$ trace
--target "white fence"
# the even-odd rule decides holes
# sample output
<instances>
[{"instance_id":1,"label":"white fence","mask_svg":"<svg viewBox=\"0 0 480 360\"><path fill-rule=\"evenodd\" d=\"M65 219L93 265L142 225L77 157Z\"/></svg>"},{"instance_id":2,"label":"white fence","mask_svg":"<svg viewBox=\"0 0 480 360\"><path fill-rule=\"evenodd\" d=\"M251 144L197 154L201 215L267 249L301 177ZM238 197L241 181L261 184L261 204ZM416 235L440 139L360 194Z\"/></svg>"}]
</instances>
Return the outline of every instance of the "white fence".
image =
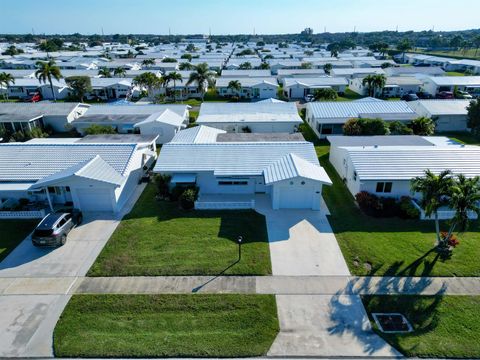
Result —
<instances>
[{"instance_id":1,"label":"white fence","mask_svg":"<svg viewBox=\"0 0 480 360\"><path fill-rule=\"evenodd\" d=\"M42 218L46 216L45 210L41 209L43 210L31 211L4 211L0 210L0 219L35 219Z\"/></svg>"},{"instance_id":2,"label":"white fence","mask_svg":"<svg viewBox=\"0 0 480 360\"><path fill-rule=\"evenodd\" d=\"M455 211L449 209L445 209L445 210L440 209L438 212L438 219L441 220L448 220L452 219L455 215ZM426 216L425 211L412 199L411 201L414 206L420 211L420 219L423 220L434 220L435 216ZM477 219L477 214L474 212L469 212L468 215L469 219L473 219L471 220Z\"/></svg>"},{"instance_id":3,"label":"white fence","mask_svg":"<svg viewBox=\"0 0 480 360\"><path fill-rule=\"evenodd\" d=\"M232 210L251 209L255 209L255 200L248 201L227 201L223 202L219 201L216 202L212 201L195 201L195 209L200 210Z\"/></svg>"}]
</instances>

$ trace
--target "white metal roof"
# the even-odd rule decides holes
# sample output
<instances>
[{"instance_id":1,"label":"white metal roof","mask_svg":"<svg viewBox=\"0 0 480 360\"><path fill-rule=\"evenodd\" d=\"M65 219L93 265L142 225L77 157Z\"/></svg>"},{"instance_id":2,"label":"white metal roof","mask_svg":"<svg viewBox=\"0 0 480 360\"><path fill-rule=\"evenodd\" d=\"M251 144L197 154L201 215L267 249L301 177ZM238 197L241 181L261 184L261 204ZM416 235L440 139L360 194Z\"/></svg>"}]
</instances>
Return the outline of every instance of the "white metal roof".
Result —
<instances>
[{"instance_id":1,"label":"white metal roof","mask_svg":"<svg viewBox=\"0 0 480 360\"><path fill-rule=\"evenodd\" d=\"M119 186L125 181L125 178L121 175L107 163L98 155L88 160L79 162L79 163L59 172L55 173L40 180L31 187L36 188L48 186L48 185L57 183L62 180L75 176L107 183Z\"/></svg>"},{"instance_id":2,"label":"white metal roof","mask_svg":"<svg viewBox=\"0 0 480 360\"><path fill-rule=\"evenodd\" d=\"M452 100L444 99L446 100L421 100L410 102L409 104L413 109L417 111L421 109L427 112L430 116L451 115L465 115L468 113L467 108L470 104L470 100L458 99Z\"/></svg>"},{"instance_id":3,"label":"white metal roof","mask_svg":"<svg viewBox=\"0 0 480 360\"><path fill-rule=\"evenodd\" d=\"M331 185L332 183L325 170L321 167L305 160L292 153L289 153L276 161L264 170L265 184L268 185L277 182L298 177L319 181L323 183Z\"/></svg>"},{"instance_id":4,"label":"white metal roof","mask_svg":"<svg viewBox=\"0 0 480 360\"><path fill-rule=\"evenodd\" d=\"M359 117L363 114L368 114L374 116L381 117L385 115L391 115L400 116L405 115L413 117L417 115L408 105L406 101L353 101L351 102L312 102L307 104L307 108L312 112L314 118L342 118L346 119Z\"/></svg>"},{"instance_id":5,"label":"white metal roof","mask_svg":"<svg viewBox=\"0 0 480 360\"><path fill-rule=\"evenodd\" d=\"M456 85L467 86L480 86L480 76L438 76L432 77L434 76L430 77L429 76L429 80L438 86L452 86Z\"/></svg>"},{"instance_id":6,"label":"white metal roof","mask_svg":"<svg viewBox=\"0 0 480 360\"><path fill-rule=\"evenodd\" d=\"M120 174L124 175L128 167L130 159L136 148L136 144L40 144L18 143L12 143L10 144L0 144L0 182L6 182L37 181L46 177L67 169L83 161L87 161L98 155L116 171Z\"/></svg>"},{"instance_id":7,"label":"white metal roof","mask_svg":"<svg viewBox=\"0 0 480 360\"><path fill-rule=\"evenodd\" d=\"M182 125L184 121L184 117L179 115L171 110L170 109L166 109L161 113L155 113L151 115L146 119L134 125L136 127L149 123L155 122L162 123L178 127Z\"/></svg>"},{"instance_id":8,"label":"white metal roof","mask_svg":"<svg viewBox=\"0 0 480 360\"><path fill-rule=\"evenodd\" d=\"M291 122L301 124L302 120L300 117L295 103L289 102L266 102L244 103L226 103L204 102L201 106L197 122L199 124L219 123L256 122Z\"/></svg>"},{"instance_id":9,"label":"white metal roof","mask_svg":"<svg viewBox=\"0 0 480 360\"><path fill-rule=\"evenodd\" d=\"M428 147L424 146L418 147L414 146L408 147L372 147L367 148L355 147L345 147L353 164L355 170L360 180L409 180L415 177L424 175L424 171L428 169L435 173L439 173L444 170L450 170L455 174L463 174L469 177L480 176L480 147L474 146L436 146Z\"/></svg>"},{"instance_id":10,"label":"white metal roof","mask_svg":"<svg viewBox=\"0 0 480 360\"><path fill-rule=\"evenodd\" d=\"M278 86L277 78L273 77L226 77L220 76L216 81L216 87L227 87L230 82L235 80L239 81L242 87L249 87L261 85L266 84L274 86Z\"/></svg>"},{"instance_id":11,"label":"white metal roof","mask_svg":"<svg viewBox=\"0 0 480 360\"><path fill-rule=\"evenodd\" d=\"M290 87L296 85L302 85L306 87L314 87L331 86L344 85L348 85L348 80L343 77L334 77L321 76L317 77L310 77L292 78L288 78L288 77L284 79L284 88Z\"/></svg>"},{"instance_id":12,"label":"white metal roof","mask_svg":"<svg viewBox=\"0 0 480 360\"><path fill-rule=\"evenodd\" d=\"M173 138L170 143L216 143L217 135L220 134L226 133L226 131L206 126L200 125L180 131Z\"/></svg>"}]
</instances>

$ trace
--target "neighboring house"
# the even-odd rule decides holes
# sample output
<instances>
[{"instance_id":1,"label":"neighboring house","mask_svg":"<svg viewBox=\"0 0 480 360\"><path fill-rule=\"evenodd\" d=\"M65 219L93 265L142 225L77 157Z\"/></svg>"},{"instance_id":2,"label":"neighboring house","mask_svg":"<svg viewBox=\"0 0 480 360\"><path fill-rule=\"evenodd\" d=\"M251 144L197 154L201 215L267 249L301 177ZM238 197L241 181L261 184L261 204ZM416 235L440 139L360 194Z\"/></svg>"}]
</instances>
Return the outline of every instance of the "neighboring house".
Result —
<instances>
[{"instance_id":1,"label":"neighboring house","mask_svg":"<svg viewBox=\"0 0 480 360\"><path fill-rule=\"evenodd\" d=\"M54 131L59 132L67 132L71 127L72 122L82 116L89 109L90 105L81 103L69 103L41 101L37 103L14 103L12 102L0 103L0 126L8 132L13 133L19 131L25 132L37 128L43 129L47 126L51 126Z\"/></svg>"},{"instance_id":2,"label":"neighboring house","mask_svg":"<svg viewBox=\"0 0 480 360\"><path fill-rule=\"evenodd\" d=\"M253 77L236 78L230 77L225 77L221 76L216 81L216 89L219 95L224 97L239 96L240 98L251 99L265 99L277 97L278 85L276 78L272 77L261 78ZM241 83L241 89L239 92L228 87L230 82L235 80Z\"/></svg>"},{"instance_id":3,"label":"neighboring house","mask_svg":"<svg viewBox=\"0 0 480 360\"><path fill-rule=\"evenodd\" d=\"M461 72L470 71L474 74L480 74L480 61L478 60L466 59L462 59L460 60L450 60L444 65L444 69L447 71L457 71Z\"/></svg>"},{"instance_id":4,"label":"neighboring house","mask_svg":"<svg viewBox=\"0 0 480 360\"><path fill-rule=\"evenodd\" d=\"M238 203L238 197L242 197L245 207L254 207L255 194L267 194L273 209L295 208L320 210L321 202L322 186L331 184L329 177L319 163L313 144L299 139L300 134L278 134L274 137L269 134L228 134L224 131L204 126L198 126L180 132L170 143L163 145L153 172L170 175L172 184L181 186L194 185L199 187L199 198L196 204L196 208L229 208L243 205Z\"/></svg>"},{"instance_id":5,"label":"neighboring house","mask_svg":"<svg viewBox=\"0 0 480 360\"><path fill-rule=\"evenodd\" d=\"M315 90L323 88L330 88L336 91L337 93L342 94L344 93L348 84L348 80L344 78L330 77L322 76L324 77L286 78L284 80L284 84L283 91L285 96L290 99L303 99L307 95L314 94Z\"/></svg>"},{"instance_id":6,"label":"neighboring house","mask_svg":"<svg viewBox=\"0 0 480 360\"><path fill-rule=\"evenodd\" d=\"M280 84L284 85L284 79L287 78L318 77L326 75L324 70L322 69L279 69L277 72L277 78Z\"/></svg>"},{"instance_id":7,"label":"neighboring house","mask_svg":"<svg viewBox=\"0 0 480 360\"><path fill-rule=\"evenodd\" d=\"M112 126L119 134L129 134L138 133L144 135L153 135L157 137L157 143L162 144L170 141L178 131L186 127L189 120L189 111L187 105L127 105L123 106L115 105L91 105L89 109L84 116L75 120L72 124L80 134L85 134L85 129L94 124Z\"/></svg>"},{"instance_id":8,"label":"neighboring house","mask_svg":"<svg viewBox=\"0 0 480 360\"><path fill-rule=\"evenodd\" d=\"M349 68L351 69L345 68L339 68L330 70L330 75L334 77L338 77L350 79L359 78L363 78L369 75L384 75L385 71L380 68Z\"/></svg>"},{"instance_id":9,"label":"neighboring house","mask_svg":"<svg viewBox=\"0 0 480 360\"><path fill-rule=\"evenodd\" d=\"M468 129L467 122L468 124L467 109L470 103L470 100L465 100L459 99L457 100L422 100L410 102L407 104L420 116L424 116L433 119L436 125L436 131L440 132L447 131L467 131Z\"/></svg>"},{"instance_id":10,"label":"neighboring house","mask_svg":"<svg viewBox=\"0 0 480 360\"><path fill-rule=\"evenodd\" d=\"M388 136L358 137L328 137L331 144L329 160L353 196L364 190L378 196L392 197L411 196L411 179L422 175L428 169L437 174L444 170L451 170L453 174L463 174L469 177L480 176L480 147L454 144L447 138L407 136Z\"/></svg>"},{"instance_id":11,"label":"neighboring house","mask_svg":"<svg viewBox=\"0 0 480 360\"><path fill-rule=\"evenodd\" d=\"M383 70L387 76L445 76L445 71L441 67L435 66L423 67L403 66L398 67L390 67Z\"/></svg>"},{"instance_id":12,"label":"neighboring house","mask_svg":"<svg viewBox=\"0 0 480 360\"><path fill-rule=\"evenodd\" d=\"M254 103L237 103L205 102L201 105L199 115L196 121L197 124L204 125L231 132L275 133L292 133L297 131L299 125L303 122L300 117L295 103L279 102L267 102L262 101Z\"/></svg>"},{"instance_id":13,"label":"neighboring house","mask_svg":"<svg viewBox=\"0 0 480 360\"><path fill-rule=\"evenodd\" d=\"M443 91L448 91L453 92L456 87L458 91L459 90L468 92L473 95L478 96L480 95L480 76L439 76L431 77L433 76L423 78L424 83L423 86L424 91L434 96Z\"/></svg>"},{"instance_id":14,"label":"neighboring house","mask_svg":"<svg viewBox=\"0 0 480 360\"><path fill-rule=\"evenodd\" d=\"M393 97L401 97L406 94L415 93L420 92L422 85L422 81L412 76L396 76L386 78L386 82L384 88L380 91L378 95L382 97L388 98ZM368 86L363 84L363 78L355 78L350 81L349 88L353 91L365 96L368 94Z\"/></svg>"},{"instance_id":15,"label":"neighboring house","mask_svg":"<svg viewBox=\"0 0 480 360\"><path fill-rule=\"evenodd\" d=\"M380 118L386 121L397 121L408 122L419 116L409 107L407 102L403 101L385 101L377 99L362 100L346 102L315 102L307 103L306 112L306 120L314 131L320 138L324 138L328 135L342 135L345 122L353 118Z\"/></svg>"},{"instance_id":16,"label":"neighboring house","mask_svg":"<svg viewBox=\"0 0 480 360\"><path fill-rule=\"evenodd\" d=\"M128 78L92 78L91 81L92 90L86 95L87 99L95 99L108 100L126 98L130 95L133 89L132 79Z\"/></svg>"},{"instance_id":17,"label":"neighboring house","mask_svg":"<svg viewBox=\"0 0 480 360\"><path fill-rule=\"evenodd\" d=\"M41 82L35 78L16 78L14 84L10 84L7 90L9 98L16 99L27 99L32 97L35 93L40 92L43 99L52 100L53 96L50 85L48 81L45 83ZM67 98L70 94L70 89L67 85L64 80L57 81L52 79L53 89L56 99L63 99Z\"/></svg>"},{"instance_id":18,"label":"neighboring house","mask_svg":"<svg viewBox=\"0 0 480 360\"><path fill-rule=\"evenodd\" d=\"M32 142L0 144L0 202L10 199L27 199L32 202L42 205L51 210L70 205L85 212L119 212L134 192L145 169L151 166L156 157L155 146L155 137L127 138L118 139L105 136L100 139L64 139L65 143L58 139L43 139Z\"/></svg>"},{"instance_id":19,"label":"neighboring house","mask_svg":"<svg viewBox=\"0 0 480 360\"><path fill-rule=\"evenodd\" d=\"M271 73L270 70L222 70L221 75L223 77L243 78L246 77L259 77L264 78L271 77Z\"/></svg>"}]
</instances>

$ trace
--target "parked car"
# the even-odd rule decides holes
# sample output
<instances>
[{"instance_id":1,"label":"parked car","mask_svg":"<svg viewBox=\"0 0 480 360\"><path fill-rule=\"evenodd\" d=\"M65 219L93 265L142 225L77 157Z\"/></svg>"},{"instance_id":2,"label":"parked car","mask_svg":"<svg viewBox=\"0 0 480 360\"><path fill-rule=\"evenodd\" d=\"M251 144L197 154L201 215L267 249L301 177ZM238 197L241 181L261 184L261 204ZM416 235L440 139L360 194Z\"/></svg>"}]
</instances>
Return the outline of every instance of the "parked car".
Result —
<instances>
[{"instance_id":1,"label":"parked car","mask_svg":"<svg viewBox=\"0 0 480 360\"><path fill-rule=\"evenodd\" d=\"M41 247L53 247L60 246L65 244L69 233L73 228L81 223L83 219L82 213L78 210L74 210L70 212L51 213L44 217L35 229L32 235L32 242L34 246Z\"/></svg>"},{"instance_id":2,"label":"parked car","mask_svg":"<svg viewBox=\"0 0 480 360\"><path fill-rule=\"evenodd\" d=\"M406 94L400 98L402 99L400 100L408 101L406 102L411 101L416 101L420 99L416 94L412 93L408 94Z\"/></svg>"},{"instance_id":3,"label":"parked car","mask_svg":"<svg viewBox=\"0 0 480 360\"><path fill-rule=\"evenodd\" d=\"M314 99L314 95L310 94L307 94L304 99L305 99L305 102L310 102L314 101L315 97Z\"/></svg>"},{"instance_id":4,"label":"parked car","mask_svg":"<svg viewBox=\"0 0 480 360\"><path fill-rule=\"evenodd\" d=\"M473 96L467 92L466 91L462 91L458 90L455 94L455 97L459 99L473 99Z\"/></svg>"},{"instance_id":5,"label":"parked car","mask_svg":"<svg viewBox=\"0 0 480 360\"><path fill-rule=\"evenodd\" d=\"M433 99L433 96L431 94L424 92L418 92L416 95L421 99Z\"/></svg>"},{"instance_id":6,"label":"parked car","mask_svg":"<svg viewBox=\"0 0 480 360\"><path fill-rule=\"evenodd\" d=\"M42 100L42 97L40 93L39 92L35 92L31 97L27 98L24 99L24 102L38 102Z\"/></svg>"},{"instance_id":7,"label":"parked car","mask_svg":"<svg viewBox=\"0 0 480 360\"><path fill-rule=\"evenodd\" d=\"M440 99L453 99L455 98L453 92L447 91L442 91L437 94L437 98Z\"/></svg>"}]
</instances>

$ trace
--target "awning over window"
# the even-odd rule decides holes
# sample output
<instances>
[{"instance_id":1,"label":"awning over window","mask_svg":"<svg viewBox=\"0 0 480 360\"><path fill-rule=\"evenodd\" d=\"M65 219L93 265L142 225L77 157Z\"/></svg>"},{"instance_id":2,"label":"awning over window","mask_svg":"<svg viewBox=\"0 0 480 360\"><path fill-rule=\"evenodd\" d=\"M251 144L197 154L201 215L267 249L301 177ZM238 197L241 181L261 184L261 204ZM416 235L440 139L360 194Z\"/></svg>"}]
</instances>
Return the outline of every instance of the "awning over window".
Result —
<instances>
[{"instance_id":1,"label":"awning over window","mask_svg":"<svg viewBox=\"0 0 480 360\"><path fill-rule=\"evenodd\" d=\"M182 173L180 174L174 174L171 179L171 182L174 183L195 183L196 181L196 174L192 174Z\"/></svg>"}]
</instances>

